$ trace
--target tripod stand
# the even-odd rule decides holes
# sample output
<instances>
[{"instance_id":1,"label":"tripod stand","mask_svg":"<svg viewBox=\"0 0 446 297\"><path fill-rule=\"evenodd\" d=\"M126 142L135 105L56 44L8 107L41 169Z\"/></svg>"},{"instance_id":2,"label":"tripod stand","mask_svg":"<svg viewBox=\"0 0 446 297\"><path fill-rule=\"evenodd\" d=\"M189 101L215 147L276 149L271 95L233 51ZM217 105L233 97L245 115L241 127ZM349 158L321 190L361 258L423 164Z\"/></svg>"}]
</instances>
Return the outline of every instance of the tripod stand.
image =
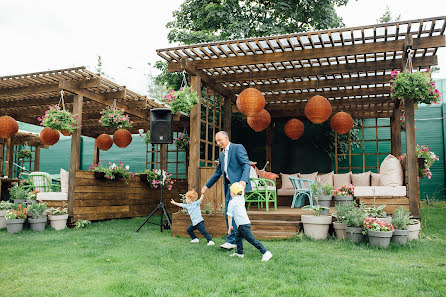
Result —
<instances>
[{"instance_id":1,"label":"tripod stand","mask_svg":"<svg viewBox=\"0 0 446 297\"><path fill-rule=\"evenodd\" d=\"M155 223L149 222L149 219L155 214L158 209L161 211L160 230L161 233L163 230L163 218L165 214L166 218L168 224L171 230L172 226L171 221L164 204L163 199L164 176L164 171L162 168L161 172L163 181L160 187L161 193L160 197L160 201L156 208L154 209L148 217L143 223L137 230L136 232L137 232L147 223L158 225L159 224ZM163 144L161 144L160 151L160 162L162 165L163 159Z\"/></svg>"}]
</instances>

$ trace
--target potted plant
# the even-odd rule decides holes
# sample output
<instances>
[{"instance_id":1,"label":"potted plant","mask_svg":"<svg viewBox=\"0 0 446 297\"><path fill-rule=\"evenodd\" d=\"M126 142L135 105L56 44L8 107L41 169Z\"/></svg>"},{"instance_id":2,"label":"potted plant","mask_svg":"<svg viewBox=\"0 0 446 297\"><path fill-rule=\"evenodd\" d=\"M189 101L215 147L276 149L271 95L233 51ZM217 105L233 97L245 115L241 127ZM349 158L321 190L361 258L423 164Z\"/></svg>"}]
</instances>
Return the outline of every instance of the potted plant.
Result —
<instances>
[{"instance_id":1,"label":"potted plant","mask_svg":"<svg viewBox=\"0 0 446 297\"><path fill-rule=\"evenodd\" d=\"M27 193L26 189L22 187L17 183L13 183L13 185L9 190L10 196L10 200L12 200L17 204L25 203Z\"/></svg>"},{"instance_id":2,"label":"potted plant","mask_svg":"<svg viewBox=\"0 0 446 297\"><path fill-rule=\"evenodd\" d=\"M92 166L88 168L90 171L94 172L95 178L100 179L104 179L113 180L121 178L124 178L125 182L128 183L128 180L134 177L134 173L129 170L129 165L125 165L121 160L118 164L114 163L108 162L107 166L103 166L101 161L96 164L92 164Z\"/></svg>"},{"instance_id":3,"label":"potted plant","mask_svg":"<svg viewBox=\"0 0 446 297\"><path fill-rule=\"evenodd\" d=\"M418 172L420 179L425 178L431 179L432 175L430 168L439 158L434 152L430 151L430 147L428 147L424 145L418 145L417 143L416 148L416 152L418 159L419 163ZM404 152L399 158L400 160L404 160L406 158L406 154Z\"/></svg>"},{"instance_id":4,"label":"potted plant","mask_svg":"<svg viewBox=\"0 0 446 297\"><path fill-rule=\"evenodd\" d=\"M65 229L67 223L68 217L68 213L67 208L57 207L59 208L51 208L49 209L50 215L48 215L48 218L50 222L50 226L56 230L61 230Z\"/></svg>"},{"instance_id":5,"label":"potted plant","mask_svg":"<svg viewBox=\"0 0 446 297\"><path fill-rule=\"evenodd\" d=\"M383 222L376 218L367 217L364 221L363 225L364 229L363 233L368 235L370 245L375 247L382 248L388 248L394 229L394 228L391 224Z\"/></svg>"},{"instance_id":6,"label":"potted plant","mask_svg":"<svg viewBox=\"0 0 446 297\"><path fill-rule=\"evenodd\" d=\"M318 205L314 205L313 207L307 205L301 208L304 210L312 210L314 213L314 215L302 215L301 220L304 226L304 231L305 235L313 239L319 240L320 239L326 239L328 235L329 224L330 225L332 221L332 216L321 215L322 211L329 209L323 206Z\"/></svg>"},{"instance_id":7,"label":"potted plant","mask_svg":"<svg viewBox=\"0 0 446 297\"><path fill-rule=\"evenodd\" d=\"M17 158L21 161L23 161L25 159L31 159L32 157L32 151L30 149L26 148L22 148L17 154Z\"/></svg>"},{"instance_id":8,"label":"potted plant","mask_svg":"<svg viewBox=\"0 0 446 297\"><path fill-rule=\"evenodd\" d=\"M7 201L1 201L0 204L0 229L2 229L6 228L6 223L5 218L7 210L11 209L12 205L13 204Z\"/></svg>"},{"instance_id":9,"label":"potted plant","mask_svg":"<svg viewBox=\"0 0 446 297\"><path fill-rule=\"evenodd\" d=\"M47 206L47 204L45 203L32 203L28 208L28 221L30 225L32 231L40 232L44 231L45 228L47 223L47 217L45 214Z\"/></svg>"},{"instance_id":10,"label":"potted plant","mask_svg":"<svg viewBox=\"0 0 446 297\"><path fill-rule=\"evenodd\" d=\"M358 207L355 206L350 209L344 214L344 218L343 222L346 224L346 228L347 240L351 241L355 243L360 243L365 241L365 237L362 232L363 230L363 223L366 216L363 203ZM353 205L353 202L349 203Z\"/></svg>"},{"instance_id":11,"label":"potted plant","mask_svg":"<svg viewBox=\"0 0 446 297\"><path fill-rule=\"evenodd\" d=\"M28 205L36 203L37 196L38 190L34 190L36 191L30 191L26 194L25 198L25 200L26 198L25 203Z\"/></svg>"},{"instance_id":12,"label":"potted plant","mask_svg":"<svg viewBox=\"0 0 446 297\"><path fill-rule=\"evenodd\" d=\"M333 222L333 225L337 239L341 240L345 240L347 237L346 228L347 226L345 222L346 214L351 210L356 207L356 203L354 202L350 202L352 203L343 204L337 203L335 206L336 212L331 215L337 219L337 221Z\"/></svg>"},{"instance_id":13,"label":"potted plant","mask_svg":"<svg viewBox=\"0 0 446 297\"><path fill-rule=\"evenodd\" d=\"M108 107L101 111L101 117L99 121L100 124L105 127L112 127L118 130L113 133L113 141L117 146L122 148L127 147L131 143L132 139L132 135L127 129L132 127L133 122L129 120L129 116L124 114L124 109L119 109L112 107Z\"/></svg>"},{"instance_id":14,"label":"potted plant","mask_svg":"<svg viewBox=\"0 0 446 297\"><path fill-rule=\"evenodd\" d=\"M392 220L393 219L389 216L387 216L387 214L383 209L387 206L384 204L377 207L374 205L371 206L367 208L365 208L367 215L367 217L376 218L378 218L380 221L385 222L390 224Z\"/></svg>"},{"instance_id":15,"label":"potted plant","mask_svg":"<svg viewBox=\"0 0 446 297\"><path fill-rule=\"evenodd\" d=\"M169 191L172 189L174 182L170 174L166 171L160 169L156 169L150 170L147 169L139 174L141 178L141 180L147 181L147 182L151 188L157 188L161 185L164 185Z\"/></svg>"},{"instance_id":16,"label":"potted plant","mask_svg":"<svg viewBox=\"0 0 446 297\"><path fill-rule=\"evenodd\" d=\"M415 219L410 219L407 228L408 232L409 230L408 239L409 241L413 240L417 240L419 237L420 232L421 228L421 224L419 220Z\"/></svg>"},{"instance_id":17,"label":"potted plant","mask_svg":"<svg viewBox=\"0 0 446 297\"><path fill-rule=\"evenodd\" d=\"M353 201L354 190L354 186L350 184L351 185L344 185L337 188L333 191L334 199L336 203L339 203L344 204L349 203L352 201Z\"/></svg>"},{"instance_id":18,"label":"potted plant","mask_svg":"<svg viewBox=\"0 0 446 297\"><path fill-rule=\"evenodd\" d=\"M328 210L330 206L330 203L332 199L333 187L331 186L327 183L323 183L315 182L317 183L312 183L311 186L313 196L312 196L314 200L315 200L317 205L323 206L328 208L326 213L322 213L324 214L328 214Z\"/></svg>"},{"instance_id":19,"label":"potted plant","mask_svg":"<svg viewBox=\"0 0 446 297\"><path fill-rule=\"evenodd\" d=\"M7 229L8 233L14 233L21 232L23 228L27 214L27 208L20 204L15 208L17 209L8 209L5 216Z\"/></svg>"},{"instance_id":20,"label":"potted plant","mask_svg":"<svg viewBox=\"0 0 446 297\"><path fill-rule=\"evenodd\" d=\"M409 225L410 221L410 212L403 207L401 206L400 208L396 209L393 215L392 221L391 222L395 229L392 236L391 241L393 243L401 245L405 245L406 244L409 233L408 229L407 231L407 226Z\"/></svg>"},{"instance_id":21,"label":"potted plant","mask_svg":"<svg viewBox=\"0 0 446 297\"><path fill-rule=\"evenodd\" d=\"M162 98L161 97L161 101L167 103L170 107L173 114L180 112L185 112L183 113L189 114L191 109L200 101L196 93L197 92L192 91L190 87L184 87L177 91L171 89L168 94Z\"/></svg>"},{"instance_id":22,"label":"potted plant","mask_svg":"<svg viewBox=\"0 0 446 297\"><path fill-rule=\"evenodd\" d=\"M74 115L70 112L64 109L62 111L58 105L52 105L54 106L49 106L49 108L42 117L38 117L38 120L41 122L41 126L49 128L53 130L59 130L64 136L68 136L72 134L78 127L77 119L77 115Z\"/></svg>"},{"instance_id":23,"label":"potted plant","mask_svg":"<svg viewBox=\"0 0 446 297\"><path fill-rule=\"evenodd\" d=\"M190 139L188 134L186 133L179 133L178 137L174 139L174 143L177 149L180 150L184 150L187 152L189 151L189 147Z\"/></svg>"}]
</instances>

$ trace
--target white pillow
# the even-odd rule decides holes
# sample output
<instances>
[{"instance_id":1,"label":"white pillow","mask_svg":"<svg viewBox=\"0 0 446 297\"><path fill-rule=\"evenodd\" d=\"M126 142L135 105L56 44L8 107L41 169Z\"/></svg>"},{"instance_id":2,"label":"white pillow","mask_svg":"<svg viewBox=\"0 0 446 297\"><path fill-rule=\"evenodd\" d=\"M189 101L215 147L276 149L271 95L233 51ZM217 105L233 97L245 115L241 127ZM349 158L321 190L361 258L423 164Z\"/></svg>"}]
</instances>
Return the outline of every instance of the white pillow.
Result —
<instances>
[{"instance_id":1,"label":"white pillow","mask_svg":"<svg viewBox=\"0 0 446 297\"><path fill-rule=\"evenodd\" d=\"M334 174L333 178L333 182L334 186L335 189L344 185L350 185L351 183L351 172L347 172L349 173L339 174Z\"/></svg>"},{"instance_id":2,"label":"white pillow","mask_svg":"<svg viewBox=\"0 0 446 297\"><path fill-rule=\"evenodd\" d=\"M324 174L318 174L317 178L316 176L316 181L318 181L318 178L321 184L327 183L331 186L333 187L334 181L333 182L334 171L332 171L332 172Z\"/></svg>"},{"instance_id":3,"label":"white pillow","mask_svg":"<svg viewBox=\"0 0 446 297\"><path fill-rule=\"evenodd\" d=\"M289 178L289 176L295 177L299 177L298 176L299 173L291 174L285 174L281 173L282 189L293 189L292 183L291 182Z\"/></svg>"},{"instance_id":4,"label":"white pillow","mask_svg":"<svg viewBox=\"0 0 446 297\"><path fill-rule=\"evenodd\" d=\"M370 171L368 172L361 173L355 174L351 173L351 178L353 186L370 186L370 177L371 173Z\"/></svg>"},{"instance_id":5,"label":"white pillow","mask_svg":"<svg viewBox=\"0 0 446 297\"><path fill-rule=\"evenodd\" d=\"M61 192L66 193L68 193L69 181L69 172L64 170L62 167L60 171L61 187Z\"/></svg>"},{"instance_id":6,"label":"white pillow","mask_svg":"<svg viewBox=\"0 0 446 297\"><path fill-rule=\"evenodd\" d=\"M380 186L380 175L376 173L372 172L371 173L371 186Z\"/></svg>"},{"instance_id":7,"label":"white pillow","mask_svg":"<svg viewBox=\"0 0 446 297\"><path fill-rule=\"evenodd\" d=\"M383 161L380 166L380 186L403 186L403 172L400 161L393 155L389 154Z\"/></svg>"}]
</instances>

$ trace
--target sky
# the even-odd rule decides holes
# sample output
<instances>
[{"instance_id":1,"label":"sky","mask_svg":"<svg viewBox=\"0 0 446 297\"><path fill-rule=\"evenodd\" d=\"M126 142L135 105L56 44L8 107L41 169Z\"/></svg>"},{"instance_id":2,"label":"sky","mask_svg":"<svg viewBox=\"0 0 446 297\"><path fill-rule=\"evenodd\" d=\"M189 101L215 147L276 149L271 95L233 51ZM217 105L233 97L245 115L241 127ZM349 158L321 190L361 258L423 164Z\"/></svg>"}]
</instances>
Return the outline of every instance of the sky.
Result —
<instances>
[{"instance_id":1,"label":"sky","mask_svg":"<svg viewBox=\"0 0 446 297\"><path fill-rule=\"evenodd\" d=\"M156 49L179 45L168 43L166 23L173 19L172 12L178 8L184 0L165 0L161 2L153 0L129 0L125 1L107 0L78 0L74 1L62 0L0 0L0 76L36 72L81 66L86 66L95 73L98 55L102 57L103 70L108 78L142 95L147 95L147 73L157 74L157 70L149 67L162 58L157 56ZM348 6L336 9L347 27L374 24L388 6L394 15L401 15L401 20L406 20L446 15L446 0L426 0L422 2L413 0L362 0L354 1L350 0ZM440 72L436 77L446 78L446 47L438 50Z\"/></svg>"}]
</instances>

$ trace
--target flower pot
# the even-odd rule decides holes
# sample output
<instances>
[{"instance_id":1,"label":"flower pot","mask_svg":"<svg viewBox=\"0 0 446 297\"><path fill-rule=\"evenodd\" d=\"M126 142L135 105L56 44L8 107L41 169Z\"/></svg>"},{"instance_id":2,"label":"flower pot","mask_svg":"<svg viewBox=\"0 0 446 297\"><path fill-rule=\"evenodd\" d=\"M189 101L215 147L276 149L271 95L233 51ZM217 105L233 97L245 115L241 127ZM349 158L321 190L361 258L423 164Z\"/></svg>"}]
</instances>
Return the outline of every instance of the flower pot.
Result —
<instances>
[{"instance_id":1,"label":"flower pot","mask_svg":"<svg viewBox=\"0 0 446 297\"><path fill-rule=\"evenodd\" d=\"M50 226L56 230L62 230L66 228L66 226L68 218L68 214L63 214L65 215L49 215L48 218L50 221Z\"/></svg>"},{"instance_id":2,"label":"flower pot","mask_svg":"<svg viewBox=\"0 0 446 297\"><path fill-rule=\"evenodd\" d=\"M37 203L37 201L33 199L26 199L25 202L27 206L27 207L32 204Z\"/></svg>"},{"instance_id":3,"label":"flower pot","mask_svg":"<svg viewBox=\"0 0 446 297\"><path fill-rule=\"evenodd\" d=\"M105 177L105 173L103 172L94 172L94 177L97 179L106 179Z\"/></svg>"},{"instance_id":4,"label":"flower pot","mask_svg":"<svg viewBox=\"0 0 446 297\"><path fill-rule=\"evenodd\" d=\"M26 219L15 219L11 220L6 220L6 224L8 233L17 233L22 231L25 220Z\"/></svg>"},{"instance_id":5,"label":"flower pot","mask_svg":"<svg viewBox=\"0 0 446 297\"><path fill-rule=\"evenodd\" d=\"M335 221L337 222L333 222L333 225L337 239L340 240L345 240L347 237L346 228L346 224L343 223L339 221Z\"/></svg>"},{"instance_id":6,"label":"flower pot","mask_svg":"<svg viewBox=\"0 0 446 297\"><path fill-rule=\"evenodd\" d=\"M421 226L420 222L417 220L416 219L416 224L410 225L407 226L407 230L409 231L408 238L409 242L411 240L417 240L419 237Z\"/></svg>"},{"instance_id":7,"label":"flower pot","mask_svg":"<svg viewBox=\"0 0 446 297\"><path fill-rule=\"evenodd\" d=\"M388 216L387 217L379 218L381 217L376 218L380 221L386 223L391 224L392 220L392 217Z\"/></svg>"},{"instance_id":8,"label":"flower pot","mask_svg":"<svg viewBox=\"0 0 446 297\"><path fill-rule=\"evenodd\" d=\"M366 237L362 234L363 228L361 227L351 227L347 226L345 230L347 235L347 240L351 241L354 243L360 243L365 242Z\"/></svg>"},{"instance_id":9,"label":"flower pot","mask_svg":"<svg viewBox=\"0 0 446 297\"><path fill-rule=\"evenodd\" d=\"M313 239L326 239L328 235L328 230L332 220L331 216L324 216L306 215L302 215L301 220L304 226L304 231L305 235Z\"/></svg>"},{"instance_id":10,"label":"flower pot","mask_svg":"<svg viewBox=\"0 0 446 297\"><path fill-rule=\"evenodd\" d=\"M320 196L318 195L314 197L318 200L317 205L327 207L329 208L330 207L330 203L332 199L332 196ZM328 214L328 209L327 212Z\"/></svg>"},{"instance_id":11,"label":"flower pot","mask_svg":"<svg viewBox=\"0 0 446 297\"><path fill-rule=\"evenodd\" d=\"M69 136L72 134L67 130L60 130L60 133L65 136Z\"/></svg>"},{"instance_id":12,"label":"flower pot","mask_svg":"<svg viewBox=\"0 0 446 297\"><path fill-rule=\"evenodd\" d=\"M400 245L404 245L407 243L407 239L409 234L409 230L405 230L395 229L391 238L391 242Z\"/></svg>"},{"instance_id":13,"label":"flower pot","mask_svg":"<svg viewBox=\"0 0 446 297\"><path fill-rule=\"evenodd\" d=\"M6 228L6 221L5 217L7 210L0 210L0 229L2 229Z\"/></svg>"},{"instance_id":14,"label":"flower pot","mask_svg":"<svg viewBox=\"0 0 446 297\"><path fill-rule=\"evenodd\" d=\"M23 204L27 201L24 199L14 199L14 203L17 204Z\"/></svg>"},{"instance_id":15,"label":"flower pot","mask_svg":"<svg viewBox=\"0 0 446 297\"><path fill-rule=\"evenodd\" d=\"M45 215L44 217L36 219L32 218L28 218L28 221L30 225L31 230L36 232L40 232L44 231L45 228L47 223L47 218Z\"/></svg>"},{"instance_id":16,"label":"flower pot","mask_svg":"<svg viewBox=\"0 0 446 297\"><path fill-rule=\"evenodd\" d=\"M367 230L367 234L369 239L369 245L375 247L380 248L384 248L384 249L388 248L390 241L391 238L393 234L393 231L381 231Z\"/></svg>"},{"instance_id":17,"label":"flower pot","mask_svg":"<svg viewBox=\"0 0 446 297\"><path fill-rule=\"evenodd\" d=\"M334 198L335 202L341 204L339 205L344 205L352 202L353 200L353 196L349 195L351 196L334 196Z\"/></svg>"}]
</instances>

